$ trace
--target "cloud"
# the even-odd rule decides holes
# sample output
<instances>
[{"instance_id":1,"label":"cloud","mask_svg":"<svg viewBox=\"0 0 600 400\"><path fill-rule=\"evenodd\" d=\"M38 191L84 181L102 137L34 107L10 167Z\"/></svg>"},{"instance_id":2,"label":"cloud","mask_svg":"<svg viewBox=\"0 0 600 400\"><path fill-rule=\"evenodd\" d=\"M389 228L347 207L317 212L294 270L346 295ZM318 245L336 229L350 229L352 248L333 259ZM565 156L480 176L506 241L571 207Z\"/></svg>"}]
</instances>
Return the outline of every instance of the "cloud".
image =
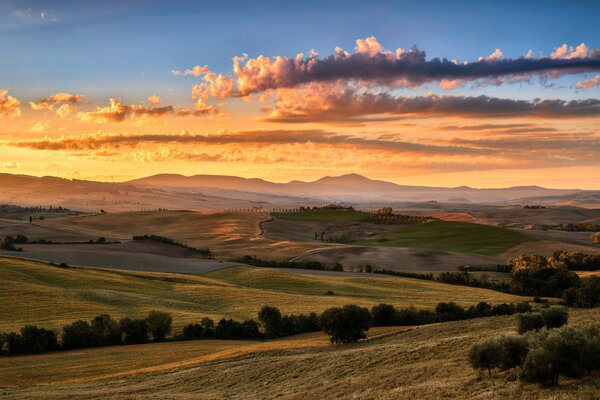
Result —
<instances>
[{"instance_id":1,"label":"cloud","mask_svg":"<svg viewBox=\"0 0 600 400\"><path fill-rule=\"evenodd\" d=\"M153 95L149 97L148 96L148 100L151 104L156 105L160 103L161 101L160 97L155 95Z\"/></svg>"},{"instance_id":2,"label":"cloud","mask_svg":"<svg viewBox=\"0 0 600 400\"><path fill-rule=\"evenodd\" d=\"M136 120L158 118L161 116L172 113L174 110L172 106L158 107L150 107L139 105L124 105L121 100L111 98L109 99L110 105L106 107L97 107L96 111L86 112L79 112L77 115L80 120L84 122L104 123L111 122L121 122L130 119Z\"/></svg>"},{"instance_id":3,"label":"cloud","mask_svg":"<svg viewBox=\"0 0 600 400\"><path fill-rule=\"evenodd\" d=\"M498 48L490 55L473 62L460 62L443 58L426 59L426 53L415 48L410 50L398 49L394 51L384 49L375 37L357 40L355 52L350 53L338 47L332 55L320 58L315 52L290 58L281 56L250 58L246 55L233 58L233 75L218 75L204 67L197 68L198 76L202 76L203 82L193 87L193 97L206 100L210 98L222 99L230 97L240 97L275 89L292 88L311 83L326 82L352 82L367 86L392 88L403 87L414 87L433 82L443 82L448 87L462 82L491 79L499 83L512 81L516 77L522 80L534 75L554 77L569 73L579 73L600 70L600 49L591 50L583 43L576 47L559 48L549 57L534 58L532 53L514 59L506 58ZM190 70L179 74L196 75Z\"/></svg>"},{"instance_id":4,"label":"cloud","mask_svg":"<svg viewBox=\"0 0 600 400\"><path fill-rule=\"evenodd\" d=\"M582 59L588 56L589 49L585 43L581 43L581 44L575 47L564 44L555 50L551 55L551 59L572 59L577 58Z\"/></svg>"},{"instance_id":5,"label":"cloud","mask_svg":"<svg viewBox=\"0 0 600 400\"><path fill-rule=\"evenodd\" d=\"M583 90L588 90L600 85L600 75L596 75L595 77L585 80L576 82L576 87Z\"/></svg>"},{"instance_id":6,"label":"cloud","mask_svg":"<svg viewBox=\"0 0 600 400\"><path fill-rule=\"evenodd\" d=\"M126 146L134 148L140 145L151 144L175 144L230 145L256 145L260 146L277 145L303 145L310 144L357 148L368 150L376 150L389 151L397 153L418 153L434 155L475 155L481 153L477 149L455 146L440 146L433 144L425 144L374 138L365 138L320 130L269 130L265 131L247 131L227 132L212 134L192 134L185 132L178 134L114 134L101 132L87 135L75 136L65 136L55 139L48 138L10 142L11 146L40 150L67 151L81 151L114 149Z\"/></svg>"},{"instance_id":7,"label":"cloud","mask_svg":"<svg viewBox=\"0 0 600 400\"><path fill-rule=\"evenodd\" d=\"M19 116L21 112L20 107L20 101L14 97L8 95L8 89L0 89L0 116L4 116L11 117Z\"/></svg>"},{"instance_id":8,"label":"cloud","mask_svg":"<svg viewBox=\"0 0 600 400\"><path fill-rule=\"evenodd\" d=\"M171 74L178 76L199 76L208 72L209 72L208 66L201 66L197 65L192 68L193 69L188 69L182 72L183 71L175 70L171 70Z\"/></svg>"},{"instance_id":9,"label":"cloud","mask_svg":"<svg viewBox=\"0 0 600 400\"><path fill-rule=\"evenodd\" d=\"M73 104L79 103L84 97L83 95L78 95L66 93L58 93L39 100L35 102L29 102L30 106L35 110L39 110L46 109L51 110L57 105L64 104L68 103Z\"/></svg>"},{"instance_id":10,"label":"cloud","mask_svg":"<svg viewBox=\"0 0 600 400\"><path fill-rule=\"evenodd\" d=\"M483 95L477 96L439 96L435 95L411 97L401 96L396 97L385 92L367 92L358 90L351 86L312 84L296 89L281 89L276 92L275 108L261 121L276 122L314 122L321 121L344 122L371 115L388 114L401 118L444 117L527 117L550 118L569 118L600 116L600 99L573 100L549 99L519 100L491 97Z\"/></svg>"},{"instance_id":11,"label":"cloud","mask_svg":"<svg viewBox=\"0 0 600 400\"><path fill-rule=\"evenodd\" d=\"M44 132L50 129L50 126L49 121L45 121L37 123L29 129L29 131L36 132Z\"/></svg>"}]
</instances>

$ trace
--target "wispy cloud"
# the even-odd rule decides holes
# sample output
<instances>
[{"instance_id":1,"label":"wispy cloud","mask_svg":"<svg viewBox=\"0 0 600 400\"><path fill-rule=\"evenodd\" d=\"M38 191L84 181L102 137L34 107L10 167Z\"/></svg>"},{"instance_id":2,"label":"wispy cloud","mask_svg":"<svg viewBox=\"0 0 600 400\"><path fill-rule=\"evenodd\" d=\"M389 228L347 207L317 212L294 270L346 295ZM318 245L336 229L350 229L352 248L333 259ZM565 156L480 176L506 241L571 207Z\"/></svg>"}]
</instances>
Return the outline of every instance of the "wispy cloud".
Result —
<instances>
[{"instance_id":1,"label":"wispy cloud","mask_svg":"<svg viewBox=\"0 0 600 400\"><path fill-rule=\"evenodd\" d=\"M600 75L596 75L595 77L585 80L579 81L576 83L576 87L583 90L587 90L591 89L596 86L600 86Z\"/></svg>"}]
</instances>

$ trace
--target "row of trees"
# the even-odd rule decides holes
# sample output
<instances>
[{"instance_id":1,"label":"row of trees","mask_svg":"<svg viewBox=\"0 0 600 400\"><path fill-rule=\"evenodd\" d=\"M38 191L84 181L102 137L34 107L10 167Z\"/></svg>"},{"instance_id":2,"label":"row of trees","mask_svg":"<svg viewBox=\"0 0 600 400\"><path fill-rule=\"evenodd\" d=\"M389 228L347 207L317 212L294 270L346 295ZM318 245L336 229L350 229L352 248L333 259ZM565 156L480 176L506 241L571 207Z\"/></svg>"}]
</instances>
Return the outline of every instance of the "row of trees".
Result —
<instances>
[{"instance_id":1,"label":"row of trees","mask_svg":"<svg viewBox=\"0 0 600 400\"><path fill-rule=\"evenodd\" d=\"M478 278L466 270L458 272L444 272L437 275L429 274L420 274L387 270L374 270L378 273L428 280L435 280L444 283L485 288L519 295L542 296L562 298L566 305L580 308L600 306L600 277L591 277L583 280L574 272L569 269L593 269L598 256L586 255L579 253L556 252L554 257L547 257L536 255L521 256L510 261L506 269L511 273L512 281L497 283ZM499 266L497 269L505 270Z\"/></svg>"},{"instance_id":2,"label":"row of trees","mask_svg":"<svg viewBox=\"0 0 600 400\"><path fill-rule=\"evenodd\" d=\"M363 339L371 326L387 326L416 325L498 315L508 315L532 310L528 303L493 305L483 302L465 309L455 303L438 303L434 311L424 310L417 310L413 307L405 309L397 309L391 304L381 304L374 306L371 310L355 305L329 308L319 315L315 313L293 315L283 315L277 307L263 306L257 315L258 322L252 319L241 321L222 318L217 324L211 318L204 318L199 322L186 325L181 333L174 336L169 340L218 339L222 340L275 338L322 330L331 337L332 343L347 343ZM170 335L172 328L172 316L168 313L152 310L142 319L123 318L118 322L106 314L97 315L91 322L80 320L63 326L60 343L53 331L33 326L26 326L18 333L0 334L0 353L13 355L39 353L51 351L124 344L135 344L164 341Z\"/></svg>"},{"instance_id":3,"label":"row of trees","mask_svg":"<svg viewBox=\"0 0 600 400\"><path fill-rule=\"evenodd\" d=\"M124 318L117 322L106 314L97 315L91 322L80 320L63 326L60 343L52 330L29 325L22 328L19 333L11 332L7 334L0 334L0 354L16 355L21 354L33 354L59 350L63 350L123 344L136 344L149 342L151 337L154 342L163 341L171 332L172 318L170 314L154 310L149 312L145 318L141 319Z\"/></svg>"},{"instance_id":4,"label":"row of trees","mask_svg":"<svg viewBox=\"0 0 600 400\"><path fill-rule=\"evenodd\" d=\"M151 235L146 234L144 235L139 235L133 236L133 240L140 241L148 240L170 245L181 247L190 250L207 258L211 258L213 253L207 248L196 248L180 242L174 240L170 238L158 235L151 234Z\"/></svg>"},{"instance_id":5,"label":"row of trees","mask_svg":"<svg viewBox=\"0 0 600 400\"><path fill-rule=\"evenodd\" d=\"M324 263L317 261L300 261L266 260L260 259L249 255L247 255L234 261L260 267L273 268L283 268L306 269L314 270L335 271L343 271L343 265L339 263Z\"/></svg>"}]
</instances>

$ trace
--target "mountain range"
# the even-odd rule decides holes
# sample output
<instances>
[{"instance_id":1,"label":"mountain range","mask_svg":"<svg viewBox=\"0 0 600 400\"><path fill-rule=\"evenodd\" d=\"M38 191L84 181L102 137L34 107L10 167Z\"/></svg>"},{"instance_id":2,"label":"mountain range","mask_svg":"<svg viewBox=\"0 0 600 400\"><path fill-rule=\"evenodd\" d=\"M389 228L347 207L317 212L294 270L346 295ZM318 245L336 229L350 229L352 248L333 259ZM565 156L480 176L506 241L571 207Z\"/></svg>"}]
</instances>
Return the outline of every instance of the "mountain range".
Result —
<instances>
[{"instance_id":1,"label":"mountain range","mask_svg":"<svg viewBox=\"0 0 600 400\"><path fill-rule=\"evenodd\" d=\"M370 179L358 174L350 174L339 176L327 176L308 182L295 180L285 183L272 182L261 179L219 175L199 175L187 176L176 174L160 174L123 182L101 182L51 177L37 177L25 175L0 174L0 202L18 204L40 205L57 204L75 209L87 210L102 207L115 210L132 210L161 208L212 209L261 207L271 208L321 204L332 202L354 203L369 206L415 202L514 204L572 205L596 207L600 205L600 191L573 189L552 189L535 186L519 186L504 188L436 187L401 185L385 181Z\"/></svg>"}]
</instances>

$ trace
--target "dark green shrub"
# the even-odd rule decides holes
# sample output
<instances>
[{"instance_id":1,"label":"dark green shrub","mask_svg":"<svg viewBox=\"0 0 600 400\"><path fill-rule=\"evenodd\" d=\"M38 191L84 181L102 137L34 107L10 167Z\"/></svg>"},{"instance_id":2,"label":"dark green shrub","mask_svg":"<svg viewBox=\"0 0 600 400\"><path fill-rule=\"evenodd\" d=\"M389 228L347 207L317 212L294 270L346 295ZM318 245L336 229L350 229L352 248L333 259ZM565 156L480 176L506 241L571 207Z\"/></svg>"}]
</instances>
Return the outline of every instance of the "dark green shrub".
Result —
<instances>
[{"instance_id":1,"label":"dark green shrub","mask_svg":"<svg viewBox=\"0 0 600 400\"><path fill-rule=\"evenodd\" d=\"M545 322L544 318L541 313L537 312L529 312L527 313L517 314L518 328L518 333L522 334L526 332L534 330L538 331L545 326Z\"/></svg>"},{"instance_id":2,"label":"dark green shrub","mask_svg":"<svg viewBox=\"0 0 600 400\"><path fill-rule=\"evenodd\" d=\"M92 335L91 328L87 321L79 320L74 322L63 327L62 342L62 348L67 349L85 348L91 346L92 339Z\"/></svg>"},{"instance_id":3,"label":"dark green shrub","mask_svg":"<svg viewBox=\"0 0 600 400\"><path fill-rule=\"evenodd\" d=\"M541 313L544 318L546 327L549 329L562 327L563 325L567 324L568 320L568 310L566 307L556 306L552 306L548 308L541 309Z\"/></svg>"},{"instance_id":4,"label":"dark green shrub","mask_svg":"<svg viewBox=\"0 0 600 400\"><path fill-rule=\"evenodd\" d=\"M324 332L329 335L332 343L348 343L357 341L366 337L366 332L371 325L372 320L368 309L354 305L347 305L343 307L335 307L327 309L321 316L321 326Z\"/></svg>"},{"instance_id":5,"label":"dark green shrub","mask_svg":"<svg viewBox=\"0 0 600 400\"><path fill-rule=\"evenodd\" d=\"M166 336L170 334L172 327L172 316L168 313L155 310L151 310L148 314L145 319L148 330L152 336L154 341L158 342L164 340Z\"/></svg>"},{"instance_id":6,"label":"dark green shrub","mask_svg":"<svg viewBox=\"0 0 600 400\"><path fill-rule=\"evenodd\" d=\"M373 326L393 326L398 324L398 313L393 305L380 303L371 309L372 321Z\"/></svg>"},{"instance_id":7,"label":"dark green shrub","mask_svg":"<svg viewBox=\"0 0 600 400\"><path fill-rule=\"evenodd\" d=\"M470 350L469 355L469 360L470 364L474 369L487 370L490 377L493 369L500 368L502 361L502 347L497 339L487 339L473 345Z\"/></svg>"},{"instance_id":8,"label":"dark green shrub","mask_svg":"<svg viewBox=\"0 0 600 400\"><path fill-rule=\"evenodd\" d=\"M106 346L120 344L122 343L122 333L119 324L108 315L106 314L102 314L97 316L93 319L90 327L91 333L91 338L90 342L91 346Z\"/></svg>"},{"instance_id":9,"label":"dark green shrub","mask_svg":"<svg viewBox=\"0 0 600 400\"><path fill-rule=\"evenodd\" d=\"M523 337L513 336L506 336L500 339L500 344L502 349L501 368L503 370L507 370L523 366L528 353L529 347L527 339Z\"/></svg>"},{"instance_id":10,"label":"dark green shrub","mask_svg":"<svg viewBox=\"0 0 600 400\"><path fill-rule=\"evenodd\" d=\"M120 320L120 327L123 334L123 339L125 344L133 344L148 343L148 338L149 332L147 323L145 319L138 319L124 318Z\"/></svg>"},{"instance_id":11,"label":"dark green shrub","mask_svg":"<svg viewBox=\"0 0 600 400\"><path fill-rule=\"evenodd\" d=\"M58 348L58 344L56 336L54 332L43 328L39 328L35 326L27 325L21 329L21 335L24 351L26 354L36 354L55 350Z\"/></svg>"},{"instance_id":12,"label":"dark green shrub","mask_svg":"<svg viewBox=\"0 0 600 400\"><path fill-rule=\"evenodd\" d=\"M266 305L261 308L258 314L258 319L265 328L265 333L268 338L274 338L284 336L283 321L281 313L278 308Z\"/></svg>"}]
</instances>

